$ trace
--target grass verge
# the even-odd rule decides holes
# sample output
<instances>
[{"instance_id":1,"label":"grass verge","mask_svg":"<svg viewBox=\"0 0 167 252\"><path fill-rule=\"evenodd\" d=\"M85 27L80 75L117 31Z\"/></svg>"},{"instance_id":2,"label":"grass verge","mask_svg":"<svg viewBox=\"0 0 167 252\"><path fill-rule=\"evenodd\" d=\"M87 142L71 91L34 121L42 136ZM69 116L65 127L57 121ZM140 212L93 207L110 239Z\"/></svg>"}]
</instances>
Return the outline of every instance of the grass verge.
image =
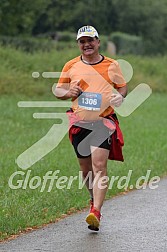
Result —
<instances>
[{"instance_id":1,"label":"grass verge","mask_svg":"<svg viewBox=\"0 0 167 252\"><path fill-rule=\"evenodd\" d=\"M45 112L49 111L55 112L55 108L42 109L18 108L16 103L24 98L21 96L2 95L0 99L1 115L1 140L0 153L1 157L0 166L1 179L0 188L0 238L3 239L12 235L32 227L37 227L55 220L64 214L68 213L70 209L75 209L79 210L88 205L89 196L85 188L78 190L78 179L73 182L71 188L58 189L55 180L52 189L48 192L49 186L49 182L47 183L44 191L40 192L42 185L43 177L49 171L54 171L59 170L58 177L65 176L78 176L79 169L77 161L67 135L64 138L57 148L52 151L41 160L28 169L29 173L28 184L23 184L27 175L27 170L22 170L16 165L15 160L17 156L46 134L53 124L54 120L36 120L32 118L32 112ZM158 176L163 177L167 172L166 161L167 163L166 150L167 148L165 136L165 126L167 122L166 116L167 96L166 94L153 93L150 98L131 115L126 118L119 117L125 140L124 154L125 162L121 163L113 161L108 161L108 177L117 176L127 176L129 170L133 170L129 184L135 188L136 180L140 177L146 174L148 170L152 170L149 177ZM110 190L109 188L106 199L121 192L128 191L125 188L119 189L116 180ZM13 182L15 186L21 184L20 188L14 190L10 188L8 182L11 175L18 171L22 171L23 175L17 175ZM31 180L36 176L41 177L41 182L35 190L30 188ZM40 98L46 100L46 96ZM35 101L40 97L34 97ZM34 185L38 182L34 180ZM52 98L49 95L48 99ZM67 183L63 184L67 186Z\"/></svg>"}]
</instances>

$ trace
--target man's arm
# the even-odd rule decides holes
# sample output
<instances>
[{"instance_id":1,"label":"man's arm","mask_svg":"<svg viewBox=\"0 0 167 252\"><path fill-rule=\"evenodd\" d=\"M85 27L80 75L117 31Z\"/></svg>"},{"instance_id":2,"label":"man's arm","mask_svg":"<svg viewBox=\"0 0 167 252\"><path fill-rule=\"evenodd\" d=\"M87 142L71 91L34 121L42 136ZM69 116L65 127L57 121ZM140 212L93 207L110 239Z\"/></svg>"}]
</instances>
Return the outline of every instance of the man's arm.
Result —
<instances>
[{"instance_id":1,"label":"man's arm","mask_svg":"<svg viewBox=\"0 0 167 252\"><path fill-rule=\"evenodd\" d=\"M72 87L68 90L60 87L56 87L55 91L55 95L58 99L65 100L71 98L77 98L82 91L83 93L83 91L79 86L79 82L74 86Z\"/></svg>"}]
</instances>

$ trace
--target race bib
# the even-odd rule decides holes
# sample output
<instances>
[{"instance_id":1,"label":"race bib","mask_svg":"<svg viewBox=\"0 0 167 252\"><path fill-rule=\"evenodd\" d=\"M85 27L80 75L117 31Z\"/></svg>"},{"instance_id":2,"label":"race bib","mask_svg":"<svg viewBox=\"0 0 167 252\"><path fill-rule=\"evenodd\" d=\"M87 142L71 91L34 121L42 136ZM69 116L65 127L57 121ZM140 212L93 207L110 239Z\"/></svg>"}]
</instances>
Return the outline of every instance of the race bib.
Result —
<instances>
[{"instance_id":1,"label":"race bib","mask_svg":"<svg viewBox=\"0 0 167 252\"><path fill-rule=\"evenodd\" d=\"M83 108L87 110L91 110L98 111L100 110L101 106L102 97L101 94L98 93L84 92L78 97L78 103L79 107Z\"/></svg>"}]
</instances>

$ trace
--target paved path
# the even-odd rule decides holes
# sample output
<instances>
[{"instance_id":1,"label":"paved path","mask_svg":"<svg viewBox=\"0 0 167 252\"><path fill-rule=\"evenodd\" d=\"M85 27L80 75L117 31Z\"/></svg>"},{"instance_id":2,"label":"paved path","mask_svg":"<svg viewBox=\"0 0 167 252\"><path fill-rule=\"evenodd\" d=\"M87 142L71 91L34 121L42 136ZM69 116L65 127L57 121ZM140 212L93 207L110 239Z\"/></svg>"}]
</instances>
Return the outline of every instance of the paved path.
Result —
<instances>
[{"instance_id":1,"label":"paved path","mask_svg":"<svg viewBox=\"0 0 167 252\"><path fill-rule=\"evenodd\" d=\"M100 232L97 233L89 231L84 220L87 212L78 213L70 216L54 224L52 224L44 228L21 236L14 240L0 244L0 251L3 252L82 252L120 252L124 251L129 252L136 252L140 251L145 252L167 252L167 179L162 179L157 189L153 190L150 189L133 191L125 195L119 196L105 202L103 209L103 218L101 222L101 227Z\"/></svg>"}]
</instances>

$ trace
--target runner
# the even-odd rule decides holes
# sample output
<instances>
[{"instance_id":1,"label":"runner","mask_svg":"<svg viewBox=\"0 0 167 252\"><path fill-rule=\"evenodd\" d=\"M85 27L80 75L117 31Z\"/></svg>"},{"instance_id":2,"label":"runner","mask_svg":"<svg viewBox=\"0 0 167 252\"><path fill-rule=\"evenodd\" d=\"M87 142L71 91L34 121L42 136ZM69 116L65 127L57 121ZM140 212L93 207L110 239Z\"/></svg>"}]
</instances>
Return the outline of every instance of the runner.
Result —
<instances>
[{"instance_id":1,"label":"runner","mask_svg":"<svg viewBox=\"0 0 167 252\"><path fill-rule=\"evenodd\" d=\"M81 54L81 55L67 62L63 68L62 72L55 91L56 97L63 100L70 99L72 100L72 108L67 113L69 117L70 126L69 131L69 136L79 162L80 168L83 173L83 179L87 178L86 185L91 196L90 205L90 211L86 219L89 229L97 231L99 230L101 215L101 210L107 190L107 163L108 159L123 161L122 148L123 144L123 138L117 118L114 112L114 106L117 107L121 105L127 93L127 87L118 64L115 60L102 55L99 53L100 43L99 35L96 29L91 26L83 26L78 31L77 38L76 38ZM92 189L91 184L91 172L94 183Z\"/></svg>"}]
</instances>

